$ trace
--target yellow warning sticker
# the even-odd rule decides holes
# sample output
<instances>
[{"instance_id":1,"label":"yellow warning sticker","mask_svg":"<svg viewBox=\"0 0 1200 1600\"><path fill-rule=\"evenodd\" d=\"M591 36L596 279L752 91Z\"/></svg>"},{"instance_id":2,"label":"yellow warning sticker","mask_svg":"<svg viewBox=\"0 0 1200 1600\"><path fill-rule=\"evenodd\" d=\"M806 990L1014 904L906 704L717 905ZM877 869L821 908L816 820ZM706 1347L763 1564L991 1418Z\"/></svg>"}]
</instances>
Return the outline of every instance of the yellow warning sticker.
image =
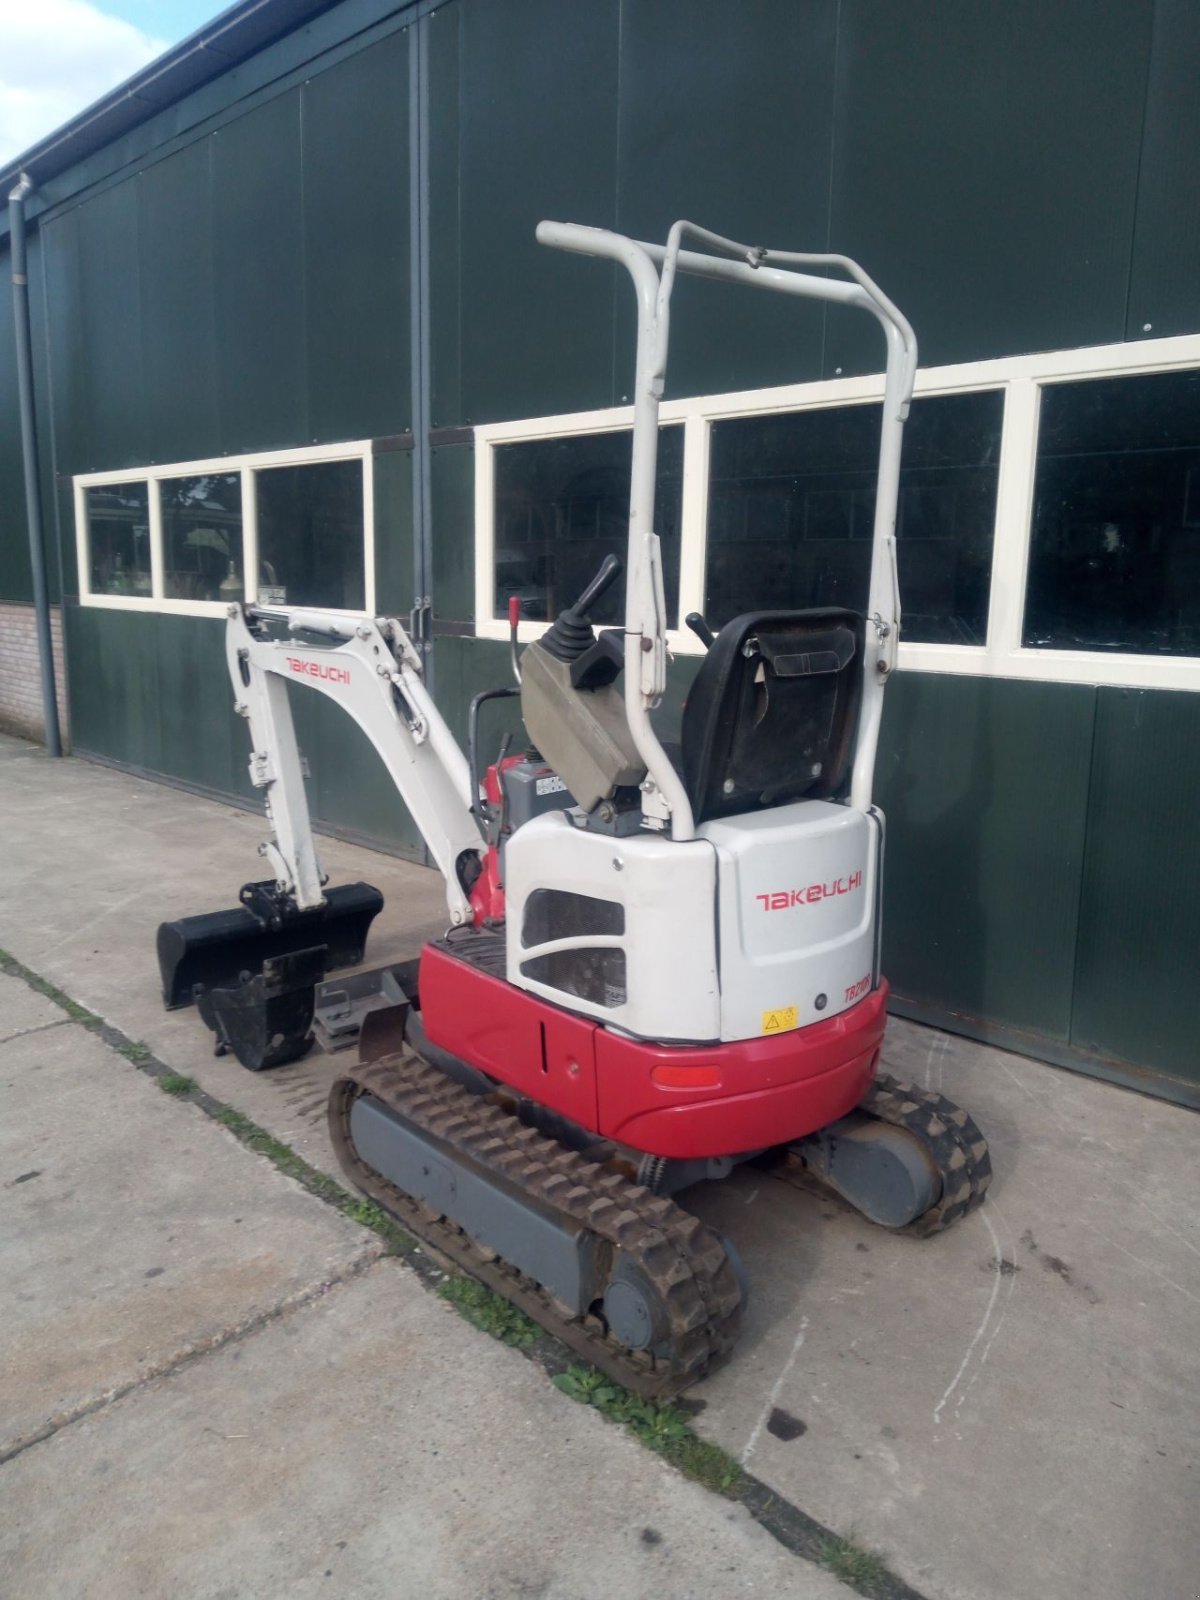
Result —
<instances>
[{"instance_id":1,"label":"yellow warning sticker","mask_svg":"<svg viewBox=\"0 0 1200 1600\"><path fill-rule=\"evenodd\" d=\"M795 1029L798 1025L798 1009L795 1005L762 1012L762 1034L771 1034Z\"/></svg>"}]
</instances>

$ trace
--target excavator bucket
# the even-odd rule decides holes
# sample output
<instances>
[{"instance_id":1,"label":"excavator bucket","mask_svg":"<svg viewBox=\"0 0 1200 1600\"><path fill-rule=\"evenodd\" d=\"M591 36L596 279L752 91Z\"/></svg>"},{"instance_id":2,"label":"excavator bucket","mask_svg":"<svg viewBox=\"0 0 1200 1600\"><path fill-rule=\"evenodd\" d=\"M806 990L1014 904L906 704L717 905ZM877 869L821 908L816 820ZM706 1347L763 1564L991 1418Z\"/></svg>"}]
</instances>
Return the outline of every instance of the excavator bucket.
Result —
<instances>
[{"instance_id":1,"label":"excavator bucket","mask_svg":"<svg viewBox=\"0 0 1200 1600\"><path fill-rule=\"evenodd\" d=\"M381 892L365 882L327 888L323 906L301 911L281 904L272 894L272 884L248 884L242 889L240 906L229 910L192 916L161 924L156 939L165 1008L174 1009L193 1003L198 989L230 988L262 972L267 961L321 945L326 948L326 968L353 966L362 961L370 925L385 903Z\"/></svg>"}]
</instances>

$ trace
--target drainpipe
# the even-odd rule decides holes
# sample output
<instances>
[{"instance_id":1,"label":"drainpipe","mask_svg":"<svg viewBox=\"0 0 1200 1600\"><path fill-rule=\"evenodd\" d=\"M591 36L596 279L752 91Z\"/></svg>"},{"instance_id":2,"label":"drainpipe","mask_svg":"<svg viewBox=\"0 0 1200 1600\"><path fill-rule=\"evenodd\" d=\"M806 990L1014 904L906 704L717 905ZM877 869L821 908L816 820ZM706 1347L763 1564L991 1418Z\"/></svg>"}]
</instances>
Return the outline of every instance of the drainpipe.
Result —
<instances>
[{"instance_id":1,"label":"drainpipe","mask_svg":"<svg viewBox=\"0 0 1200 1600\"><path fill-rule=\"evenodd\" d=\"M26 264L24 201L35 187L27 173L21 173L18 183L9 196L9 210L16 358L28 531L40 669L46 749L52 758L63 755L56 697L45 559L32 371L31 343Z\"/></svg>"}]
</instances>

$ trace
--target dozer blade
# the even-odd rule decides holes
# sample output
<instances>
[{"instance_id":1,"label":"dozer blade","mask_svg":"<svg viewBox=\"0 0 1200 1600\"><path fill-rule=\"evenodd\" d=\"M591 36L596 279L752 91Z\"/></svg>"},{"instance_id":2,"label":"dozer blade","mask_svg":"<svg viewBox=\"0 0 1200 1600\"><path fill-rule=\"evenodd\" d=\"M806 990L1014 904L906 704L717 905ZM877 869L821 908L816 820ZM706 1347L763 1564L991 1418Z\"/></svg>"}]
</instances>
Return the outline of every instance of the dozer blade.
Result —
<instances>
[{"instance_id":1,"label":"dozer blade","mask_svg":"<svg viewBox=\"0 0 1200 1600\"><path fill-rule=\"evenodd\" d=\"M325 946L327 969L354 965L362 961L370 925L383 906L383 894L368 883L360 882L326 889L324 906L303 911L273 907L269 915L262 909L269 899L270 884L247 885L242 892L243 904L234 909L182 918L158 927L157 950L165 1007L172 1010L193 1003L197 986L229 988L262 972L266 961L316 946Z\"/></svg>"}]
</instances>

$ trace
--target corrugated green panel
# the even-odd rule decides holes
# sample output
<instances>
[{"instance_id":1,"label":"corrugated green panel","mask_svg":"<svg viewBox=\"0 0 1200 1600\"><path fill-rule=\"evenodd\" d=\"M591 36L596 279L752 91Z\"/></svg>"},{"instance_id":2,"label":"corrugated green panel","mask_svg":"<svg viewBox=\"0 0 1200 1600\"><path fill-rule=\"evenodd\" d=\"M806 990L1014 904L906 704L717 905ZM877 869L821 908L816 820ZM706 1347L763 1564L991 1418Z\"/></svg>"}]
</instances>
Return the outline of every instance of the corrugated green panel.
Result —
<instances>
[{"instance_id":1,"label":"corrugated green panel","mask_svg":"<svg viewBox=\"0 0 1200 1600\"><path fill-rule=\"evenodd\" d=\"M312 438L333 441L398 433L410 426L409 315L408 37L397 33L313 77L303 88L304 253L309 407Z\"/></svg>"},{"instance_id":2,"label":"corrugated green panel","mask_svg":"<svg viewBox=\"0 0 1200 1600\"><path fill-rule=\"evenodd\" d=\"M79 288L83 305L82 327L85 340L72 357L82 367L82 399L89 421L90 456L85 466L99 471L144 464L149 446L148 427L151 410L145 388L138 237L137 185L132 178L79 206ZM81 462L73 470L86 470Z\"/></svg>"},{"instance_id":3,"label":"corrugated green panel","mask_svg":"<svg viewBox=\"0 0 1200 1600\"><path fill-rule=\"evenodd\" d=\"M474 451L472 446L445 446L432 449L431 477L433 533L433 590L435 618L464 621L474 619Z\"/></svg>"},{"instance_id":4,"label":"corrugated green panel","mask_svg":"<svg viewBox=\"0 0 1200 1600\"><path fill-rule=\"evenodd\" d=\"M217 349L213 253L212 154L215 142L209 137L144 170L137 179L139 270L144 347L144 369L148 407L145 459L156 462L196 460L222 452L217 387Z\"/></svg>"},{"instance_id":5,"label":"corrugated green panel","mask_svg":"<svg viewBox=\"0 0 1200 1600\"><path fill-rule=\"evenodd\" d=\"M461 418L460 233L460 128L459 105L460 33L465 6L457 3L434 12L427 18L429 131L428 140L430 258L437 266L431 275L430 298L431 415L433 427L457 424Z\"/></svg>"},{"instance_id":6,"label":"corrugated green panel","mask_svg":"<svg viewBox=\"0 0 1200 1600\"><path fill-rule=\"evenodd\" d=\"M15 368L14 314L11 293L0 296L0 600L29 601L32 593L27 537L17 382ZM0 285L8 285L12 276L8 253L0 253Z\"/></svg>"},{"instance_id":7,"label":"corrugated green panel","mask_svg":"<svg viewBox=\"0 0 1200 1600\"><path fill-rule=\"evenodd\" d=\"M158 660L160 619L152 614L73 605L66 608L72 747L152 771L165 772L161 734Z\"/></svg>"},{"instance_id":8,"label":"corrugated green panel","mask_svg":"<svg viewBox=\"0 0 1200 1600\"><path fill-rule=\"evenodd\" d=\"M221 446L223 453L302 445L309 438L301 190L300 91L295 89L222 128L213 137L213 219Z\"/></svg>"},{"instance_id":9,"label":"corrugated green panel","mask_svg":"<svg viewBox=\"0 0 1200 1600\"><path fill-rule=\"evenodd\" d=\"M437 700L442 713L464 752L467 748L468 709L472 697L485 690L510 686L513 682L508 645L498 641L444 635L436 640ZM515 698L485 705L480 720L480 763L483 768L495 760L503 735L512 734L514 752L522 748L526 738L519 710L519 701Z\"/></svg>"},{"instance_id":10,"label":"corrugated green panel","mask_svg":"<svg viewBox=\"0 0 1200 1600\"><path fill-rule=\"evenodd\" d=\"M375 456L373 463L375 515L375 579L376 611L382 614L394 614L406 618L414 599L414 573L412 481L413 468L412 455L410 451L388 451Z\"/></svg>"},{"instance_id":11,"label":"corrugated green panel","mask_svg":"<svg viewBox=\"0 0 1200 1600\"><path fill-rule=\"evenodd\" d=\"M664 242L671 223L680 216L737 239L797 250L822 250L826 246L837 0L741 0L659 0L623 6L621 35L618 227L640 238ZM668 394L691 394L815 379L821 375L822 309L808 303L680 278L674 290ZM632 379L635 323L632 289L624 272L620 281L617 368L625 394Z\"/></svg>"},{"instance_id":12,"label":"corrugated green panel","mask_svg":"<svg viewBox=\"0 0 1200 1600\"><path fill-rule=\"evenodd\" d=\"M116 138L70 168L39 184L38 197L49 207L63 203L133 163L143 163L177 140L184 140L212 121L220 121L277 90L281 86L312 72L315 63L357 52L365 34L381 35L398 29L397 0L337 0L327 10L190 94L170 104L122 137ZM0 209L0 237L6 233L6 218Z\"/></svg>"},{"instance_id":13,"label":"corrugated green panel","mask_svg":"<svg viewBox=\"0 0 1200 1600\"><path fill-rule=\"evenodd\" d=\"M830 245L859 259L914 322L925 365L1123 339L1140 141L1153 10L1151 0L978 0L970 4L909 0L903 5L843 0L840 20ZM825 371L879 369L883 344L866 317L830 312Z\"/></svg>"},{"instance_id":14,"label":"corrugated green panel","mask_svg":"<svg viewBox=\"0 0 1200 1600\"><path fill-rule=\"evenodd\" d=\"M64 575L63 588L67 595L76 598L79 590L77 564L74 493L71 479L61 473L54 487L54 494L46 508L48 542L53 542L61 552L61 567Z\"/></svg>"},{"instance_id":15,"label":"corrugated green panel","mask_svg":"<svg viewBox=\"0 0 1200 1600\"><path fill-rule=\"evenodd\" d=\"M47 587L51 603L59 603L62 591L62 561L60 557L60 532L57 514L53 442L53 410L49 363L43 239L36 230L27 240L27 256L35 412L38 444ZM73 540L73 524L69 534Z\"/></svg>"},{"instance_id":16,"label":"corrugated green panel","mask_svg":"<svg viewBox=\"0 0 1200 1600\"><path fill-rule=\"evenodd\" d=\"M77 207L41 227L46 256L44 272L48 302L53 309L49 327L50 362L53 386L55 439L58 472L65 475L87 471L94 463L91 416L86 381L88 338L84 315L81 249L81 208Z\"/></svg>"},{"instance_id":17,"label":"corrugated green panel","mask_svg":"<svg viewBox=\"0 0 1200 1600\"><path fill-rule=\"evenodd\" d=\"M163 771L188 782L228 792L249 791L248 776L244 785L240 781L249 756L250 742L245 721L235 714L225 655L223 619L160 615L155 618L157 634L157 662Z\"/></svg>"},{"instance_id":18,"label":"corrugated green panel","mask_svg":"<svg viewBox=\"0 0 1200 1600\"><path fill-rule=\"evenodd\" d=\"M380 841L396 849L414 853L422 845L416 829L371 742L343 708L316 691L296 687L289 690L299 740L310 767L308 798L314 820Z\"/></svg>"},{"instance_id":19,"label":"corrugated green panel","mask_svg":"<svg viewBox=\"0 0 1200 1600\"><path fill-rule=\"evenodd\" d=\"M1077 1047L1121 1058L1157 1071L1200 1083L1200 1052L1197 1048L1197 954L1200 950L1200 898L1197 894L1196 796L1200 793L1200 695L1106 688L1099 689L1071 1039Z\"/></svg>"},{"instance_id":20,"label":"corrugated green panel","mask_svg":"<svg viewBox=\"0 0 1200 1600\"><path fill-rule=\"evenodd\" d=\"M983 1018L1063 1039L1068 1037L1095 693L1091 687L900 672L887 691L875 795L888 820L884 918L884 967L898 995L972 1018Z\"/></svg>"},{"instance_id":21,"label":"corrugated green panel","mask_svg":"<svg viewBox=\"0 0 1200 1600\"><path fill-rule=\"evenodd\" d=\"M1200 192L1200 75L1200 9L1193 0L1156 0L1149 82L1147 88L1126 338L1160 337L1195 331L1200 325L1200 208L1184 199Z\"/></svg>"},{"instance_id":22,"label":"corrugated green panel","mask_svg":"<svg viewBox=\"0 0 1200 1600\"><path fill-rule=\"evenodd\" d=\"M460 0L462 30L458 106L461 123L461 241L462 417L462 423L581 409L609 403L612 391L613 266L548 251L535 243L534 228L544 218L611 226L615 215L618 0L563 6L559 0L523 0L518 4L497 4L492 0ZM439 304L438 318L451 314L450 306Z\"/></svg>"}]
</instances>

